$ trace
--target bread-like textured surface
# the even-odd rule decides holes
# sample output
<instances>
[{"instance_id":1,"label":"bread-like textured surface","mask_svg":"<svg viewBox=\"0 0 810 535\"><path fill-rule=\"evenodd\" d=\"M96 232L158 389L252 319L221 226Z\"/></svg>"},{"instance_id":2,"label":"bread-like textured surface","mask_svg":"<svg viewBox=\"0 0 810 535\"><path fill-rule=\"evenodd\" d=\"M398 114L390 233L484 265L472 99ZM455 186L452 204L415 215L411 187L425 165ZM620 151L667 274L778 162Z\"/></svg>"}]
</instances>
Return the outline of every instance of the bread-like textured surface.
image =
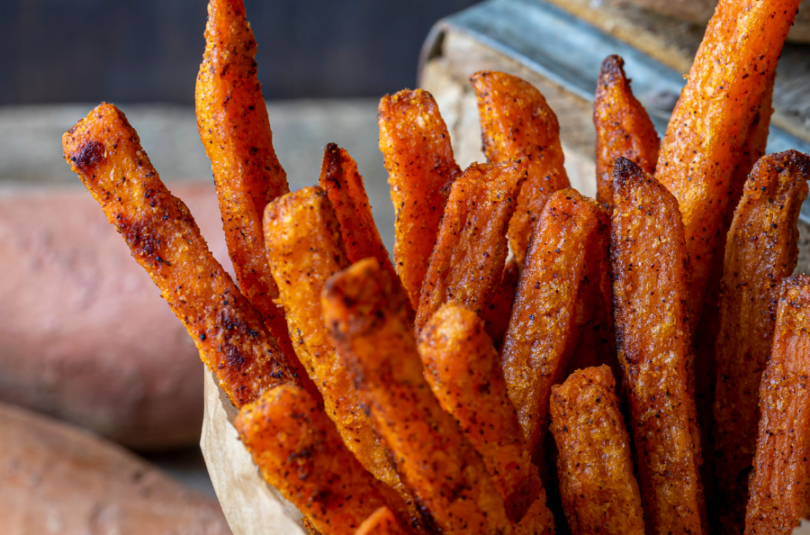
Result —
<instances>
[{"instance_id":1,"label":"bread-like textured surface","mask_svg":"<svg viewBox=\"0 0 810 535\"><path fill-rule=\"evenodd\" d=\"M664 187L629 160L620 157L614 168L614 209L612 219L612 260L614 283L614 311L619 356L629 399L631 423L646 525L648 533L699 534L707 532L700 473L701 455L695 405L689 390L688 357L690 346L686 305L687 255L684 244L684 232L676 199Z\"/></svg>"},{"instance_id":2,"label":"bread-like textured surface","mask_svg":"<svg viewBox=\"0 0 810 535\"><path fill-rule=\"evenodd\" d=\"M518 263L523 265L534 223L539 217L551 194L558 190L570 187L570 183L563 165L564 157L560 141L558 120L541 93L532 85L518 77L501 72L481 71L472 76L470 80L477 97L484 151L489 162L500 163L519 158L526 158L528 165L528 175L520 190L517 207L509 225L508 233L510 248Z\"/></svg>"},{"instance_id":3,"label":"bread-like textured surface","mask_svg":"<svg viewBox=\"0 0 810 535\"><path fill-rule=\"evenodd\" d=\"M570 375L563 384L554 386L550 400L551 430L558 449L557 463L561 494L566 518L572 535L600 534L619 535L645 535L641 498L633 470L633 464L628 435L615 391L615 381L609 367L601 366L579 370Z\"/></svg>"},{"instance_id":4,"label":"bread-like textured surface","mask_svg":"<svg viewBox=\"0 0 810 535\"><path fill-rule=\"evenodd\" d=\"M801 205L808 193L807 179L810 172L810 158L794 150L763 157L756 165L747 183L729 231L725 254L725 264L719 304L720 316L716 347L717 377L714 408L715 424L715 473L717 477L719 496L723 498L725 511L723 522L738 533L743 530L747 497L747 476L755 455L759 414L759 387L764 369L771 352L782 279L792 274L797 263L799 234L797 224Z\"/></svg>"},{"instance_id":5,"label":"bread-like textured surface","mask_svg":"<svg viewBox=\"0 0 810 535\"><path fill-rule=\"evenodd\" d=\"M379 144L387 172L393 206L396 214L394 256L395 266L413 308L418 308L420 289L427 270L428 261L435 244L440 222L453 182L462 172L455 161L447 127L431 94L423 90L406 90L386 96L380 100L378 119L380 133Z\"/></svg>"},{"instance_id":6,"label":"bread-like textured surface","mask_svg":"<svg viewBox=\"0 0 810 535\"><path fill-rule=\"evenodd\" d=\"M410 532L404 529L390 509L386 507L382 507L376 511L363 522L354 535L408 535Z\"/></svg>"},{"instance_id":7,"label":"bread-like textured surface","mask_svg":"<svg viewBox=\"0 0 810 535\"><path fill-rule=\"evenodd\" d=\"M103 209L108 220L125 239L136 261L146 270L177 317L182 321L195 343L203 361L217 376L220 385L236 408L255 400L262 392L277 385L300 382L287 358L267 329L259 312L249 303L210 252L191 214L183 202L172 195L163 183L142 148L137 134L121 111L111 104L101 104L64 135L62 140L65 159Z\"/></svg>"},{"instance_id":8,"label":"bread-like textured surface","mask_svg":"<svg viewBox=\"0 0 810 535\"><path fill-rule=\"evenodd\" d=\"M805 275L795 275L783 280L779 301L771 357L763 374L760 390L760 418L756 453L745 525L745 535L790 534L802 518L810 516L810 419L808 372L810 368L810 279Z\"/></svg>"}]
</instances>

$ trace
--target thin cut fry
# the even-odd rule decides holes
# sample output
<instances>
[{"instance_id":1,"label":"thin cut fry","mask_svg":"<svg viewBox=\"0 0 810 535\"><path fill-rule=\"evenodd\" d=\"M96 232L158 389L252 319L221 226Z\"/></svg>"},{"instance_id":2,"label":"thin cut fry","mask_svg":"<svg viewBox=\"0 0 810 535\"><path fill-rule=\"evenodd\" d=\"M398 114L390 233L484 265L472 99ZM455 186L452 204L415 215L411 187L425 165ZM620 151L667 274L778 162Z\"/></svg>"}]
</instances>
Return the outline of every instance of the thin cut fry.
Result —
<instances>
[{"instance_id":1,"label":"thin cut fry","mask_svg":"<svg viewBox=\"0 0 810 535\"><path fill-rule=\"evenodd\" d=\"M512 306L517 289L520 272L517 262L512 256L506 262L500 284L497 289L490 303L485 310L483 316L486 330L496 348L500 347L507 329Z\"/></svg>"},{"instance_id":2,"label":"thin cut fry","mask_svg":"<svg viewBox=\"0 0 810 535\"><path fill-rule=\"evenodd\" d=\"M390 509L386 507L381 507L365 520L357 530L354 535L408 535L409 532L404 529Z\"/></svg>"},{"instance_id":3,"label":"thin cut fry","mask_svg":"<svg viewBox=\"0 0 810 535\"><path fill-rule=\"evenodd\" d=\"M735 168L743 157L744 148L764 97L768 92L784 42L799 5L799 0L722 0L709 24L688 77L688 81L673 112L662 144L656 169L656 178L675 195L679 202L685 231L685 240L691 263L691 281L688 289L692 331L700 319L715 252L727 230L723 225L739 200L731 196L736 188L731 184Z\"/></svg>"},{"instance_id":4,"label":"thin cut fry","mask_svg":"<svg viewBox=\"0 0 810 535\"><path fill-rule=\"evenodd\" d=\"M457 420L466 438L481 455L496 487L504 499L511 518L520 519L533 499L528 490L531 462L531 456L514 408L508 397L506 387L500 367L499 356L485 330L483 321L473 312L459 305L449 303L442 306L426 325L419 339L418 349L424 365L424 376L444 410Z\"/></svg>"},{"instance_id":5,"label":"thin cut fry","mask_svg":"<svg viewBox=\"0 0 810 535\"><path fill-rule=\"evenodd\" d=\"M810 173L810 158L794 150L763 157L756 165L747 183L728 235L720 302L720 321L716 347L717 379L714 409L716 449L715 466L720 496L724 498L726 511L724 522L736 526L737 534L743 530L747 500L747 474L752 464L756 448L759 390L762 372L771 353L781 281L792 274L797 262L799 235L797 225L800 208L808 193L807 180Z\"/></svg>"},{"instance_id":6,"label":"thin cut fry","mask_svg":"<svg viewBox=\"0 0 810 535\"><path fill-rule=\"evenodd\" d=\"M619 356L627 386L645 520L649 533L707 533L702 490L699 474L701 459L695 405L688 388L687 354L690 350L686 304L687 258L684 243L684 233L676 199L659 183L626 158L619 158L614 167L614 208L612 220L612 259L614 283L614 309Z\"/></svg>"},{"instance_id":7,"label":"thin cut fry","mask_svg":"<svg viewBox=\"0 0 810 535\"><path fill-rule=\"evenodd\" d=\"M401 91L393 96L387 95L381 99L379 107L380 149L383 154L385 167L388 172L392 200L396 214L394 257L397 271L414 309L418 307L420 289L427 270L428 261L436 240L440 222L452 183L462 173L455 161L447 128L439 112L438 106L430 93L418 89Z\"/></svg>"},{"instance_id":8,"label":"thin cut fry","mask_svg":"<svg viewBox=\"0 0 810 535\"><path fill-rule=\"evenodd\" d=\"M772 354L763 375L760 390L760 409L762 414L759 426L758 438L745 525L745 535L790 534L802 518L810 518L810 419L810 394L808 380L810 373L810 279L805 275L795 275L785 279L782 284L776 320Z\"/></svg>"},{"instance_id":9,"label":"thin cut fry","mask_svg":"<svg viewBox=\"0 0 810 535\"><path fill-rule=\"evenodd\" d=\"M262 315L267 326L290 360L300 368L294 354L283 313L274 303L279 292L272 278L264 251L262 229L262 214L266 204L289 191L286 175L275 154L267 111L257 75L255 57L257 45L246 17L243 0L210 0L208 21L205 34L206 49L197 79L195 100L199 134L212 166L227 245L241 291Z\"/></svg>"},{"instance_id":10,"label":"thin cut fry","mask_svg":"<svg viewBox=\"0 0 810 535\"><path fill-rule=\"evenodd\" d=\"M644 108L633 95L629 80L623 70L624 60L617 55L610 55L603 61L596 89L594 104L594 123L596 131L596 154L597 200L611 208L613 204L613 192L612 183L613 165L616 158L623 157L635 162L646 173L654 173L658 157L660 139L649 116Z\"/></svg>"},{"instance_id":11,"label":"thin cut fry","mask_svg":"<svg viewBox=\"0 0 810 535\"><path fill-rule=\"evenodd\" d=\"M532 453L540 444L547 428L547 412L551 386L559 381L576 344L576 303L586 266L586 253L592 245L588 242L599 239L600 232L604 233L607 221L603 210L595 201L585 198L573 189L565 189L552 194L537 223L519 284L502 350L502 364L510 398L518 413L520 423Z\"/></svg>"},{"instance_id":12,"label":"thin cut fry","mask_svg":"<svg viewBox=\"0 0 810 535\"><path fill-rule=\"evenodd\" d=\"M520 158L528 159L528 178L521 187L516 210L510 222L508 232L510 248L519 265L523 265L535 219L539 218L548 199L555 191L570 187L570 183L563 165L564 157L559 137L559 125L556 116L541 93L529 83L515 76L499 72L482 71L472 76L470 80L477 97L485 153L490 163L500 163Z\"/></svg>"},{"instance_id":13,"label":"thin cut fry","mask_svg":"<svg viewBox=\"0 0 810 535\"><path fill-rule=\"evenodd\" d=\"M63 136L64 157L101 206L110 222L125 239L135 259L148 273L177 317L182 321L195 343L205 364L216 373L221 387L236 407L252 402L263 392L277 385L298 382L297 377L272 335L268 332L260 315L243 296L223 268L212 256L192 216L183 202L171 194L162 182L142 148L137 134L121 111L111 104L101 104Z\"/></svg>"},{"instance_id":14,"label":"thin cut fry","mask_svg":"<svg viewBox=\"0 0 810 535\"><path fill-rule=\"evenodd\" d=\"M417 334L443 303L450 302L458 303L481 315L492 300L501 280L508 251L506 232L508 223L515 209L517 195L521 182L525 179L526 167L523 162L509 162L499 165L473 164L453 184L422 287L420 301L415 323Z\"/></svg>"},{"instance_id":15,"label":"thin cut fry","mask_svg":"<svg viewBox=\"0 0 810 535\"><path fill-rule=\"evenodd\" d=\"M234 423L242 441L253 457L265 480L298 508L319 532L337 535L351 535L369 515L386 504L378 488L379 484L360 464L341 442L319 404L304 389L294 386L279 386L263 394L257 401L242 408Z\"/></svg>"},{"instance_id":16,"label":"thin cut fry","mask_svg":"<svg viewBox=\"0 0 810 535\"><path fill-rule=\"evenodd\" d=\"M562 385L553 386L550 404L551 424L550 428L556 442L558 453L557 461L561 492L566 518L572 535L597 534L645 535L640 493L634 474L629 440L615 391L615 382L609 367L602 366L575 371Z\"/></svg>"}]
</instances>

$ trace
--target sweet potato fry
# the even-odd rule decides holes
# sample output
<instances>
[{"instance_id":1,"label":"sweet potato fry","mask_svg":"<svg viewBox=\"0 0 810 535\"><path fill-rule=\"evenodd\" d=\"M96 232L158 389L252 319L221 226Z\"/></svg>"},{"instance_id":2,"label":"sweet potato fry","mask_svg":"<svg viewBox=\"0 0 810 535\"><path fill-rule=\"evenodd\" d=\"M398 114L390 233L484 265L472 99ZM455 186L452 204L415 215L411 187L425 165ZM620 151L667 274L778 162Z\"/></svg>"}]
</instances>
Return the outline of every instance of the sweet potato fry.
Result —
<instances>
[{"instance_id":1,"label":"sweet potato fry","mask_svg":"<svg viewBox=\"0 0 810 535\"><path fill-rule=\"evenodd\" d=\"M691 280L689 288L690 317L692 332L700 319L715 252L727 230L723 225L739 200L733 197L732 175L740 160L764 96L769 92L770 83L788 31L793 22L800 0L773 0L764 2L758 0L720 1L708 27L688 77L688 81L674 110L661 146L655 177L676 196L679 202L685 231L685 240L691 263Z\"/></svg>"},{"instance_id":2,"label":"sweet potato fry","mask_svg":"<svg viewBox=\"0 0 810 535\"><path fill-rule=\"evenodd\" d=\"M594 123L596 131L596 154L597 200L611 208L613 204L612 174L615 158L624 157L636 163L646 173L654 173L659 151L660 139L648 114L632 93L630 82L623 70L624 60L616 55L610 55L603 62L601 68L594 101Z\"/></svg>"},{"instance_id":3,"label":"sweet potato fry","mask_svg":"<svg viewBox=\"0 0 810 535\"><path fill-rule=\"evenodd\" d=\"M810 279L805 275L794 275L783 280L778 306L771 357L762 376L759 398L762 416L759 423L758 438L745 525L745 534L790 534L802 518L810 517L810 405L808 377L810 373Z\"/></svg>"},{"instance_id":4,"label":"sweet potato fry","mask_svg":"<svg viewBox=\"0 0 810 535\"><path fill-rule=\"evenodd\" d=\"M517 289L520 272L517 262L512 256L506 262L500 283L490 303L486 308L483 316L486 330L496 348L500 347L507 329L512 306Z\"/></svg>"},{"instance_id":5,"label":"sweet potato fry","mask_svg":"<svg viewBox=\"0 0 810 535\"><path fill-rule=\"evenodd\" d=\"M288 332L283 312L273 302L278 296L278 290L272 278L264 251L262 229L262 214L266 204L289 191L286 175L275 154L267 111L257 75L255 57L257 45L246 17L243 0L210 0L208 21L205 34L206 48L197 78L195 100L199 134L212 166L227 245L241 291L263 316L266 325L290 360L299 368Z\"/></svg>"},{"instance_id":6,"label":"sweet potato fry","mask_svg":"<svg viewBox=\"0 0 810 535\"><path fill-rule=\"evenodd\" d=\"M370 514L387 504L378 488L379 484L360 464L342 443L322 408L303 388L287 385L274 388L265 393L254 403L244 406L233 423L265 480L304 514L314 528L323 533L351 535Z\"/></svg>"},{"instance_id":7,"label":"sweet potato fry","mask_svg":"<svg viewBox=\"0 0 810 535\"><path fill-rule=\"evenodd\" d=\"M747 183L729 232L725 255L725 268L721 287L719 331L716 344L717 379L714 409L716 450L715 461L719 495L724 498L725 523L736 526L737 534L743 530L747 498L747 474L752 464L756 448L759 392L761 376L771 352L781 281L792 274L797 262L799 238L797 224L800 208L808 192L807 180L810 173L810 158L794 150L763 157L756 165Z\"/></svg>"},{"instance_id":8,"label":"sweet potato fry","mask_svg":"<svg viewBox=\"0 0 810 535\"><path fill-rule=\"evenodd\" d=\"M192 216L183 202L172 195L162 182L141 146L139 137L122 112L111 104L102 104L63 135L62 142L65 159L103 209L108 220L125 239L135 259L148 273L177 317L182 321L195 343L203 361L216 375L222 388L236 407L252 402L265 390L281 384L298 382L295 372L262 321L261 315L252 307L208 249Z\"/></svg>"},{"instance_id":9,"label":"sweet potato fry","mask_svg":"<svg viewBox=\"0 0 810 535\"><path fill-rule=\"evenodd\" d=\"M450 302L457 303L481 315L492 300L502 277L508 250L506 235L507 226L517 204L516 199L521 183L525 179L526 165L522 162L508 162L500 165L472 164L453 185L421 289L419 306L414 327L418 333L443 303Z\"/></svg>"},{"instance_id":10,"label":"sweet potato fry","mask_svg":"<svg viewBox=\"0 0 810 535\"><path fill-rule=\"evenodd\" d=\"M337 354L324 325L320 296L328 278L349 266L340 233L340 228L336 214L326 194L320 187L313 186L285 195L267 205L264 216L265 244L272 274L280 290L280 301L286 311L286 317L299 359L322 394L327 415L333 420L344 443L366 469L383 482L407 497L407 493L384 446L374 432L370 418L361 405L359 394Z\"/></svg>"},{"instance_id":11,"label":"sweet potato fry","mask_svg":"<svg viewBox=\"0 0 810 535\"><path fill-rule=\"evenodd\" d=\"M633 471L631 450L615 390L615 382L609 367L601 366L576 371L561 385L553 386L550 403L551 431L557 444L558 454L557 464L565 515L572 535L596 534L628 534L645 535L640 493Z\"/></svg>"},{"instance_id":12,"label":"sweet potato fry","mask_svg":"<svg viewBox=\"0 0 810 535\"><path fill-rule=\"evenodd\" d=\"M527 487L530 474L531 456L514 408L508 397L498 354L484 328L484 322L473 312L457 304L447 303L437 311L426 325L419 338L418 348L424 367L424 376L444 410L457 420L466 438L481 455L496 487L504 499L511 518L517 520L523 516L532 498Z\"/></svg>"},{"instance_id":13,"label":"sweet potato fry","mask_svg":"<svg viewBox=\"0 0 810 535\"><path fill-rule=\"evenodd\" d=\"M521 276L502 350L502 365L510 399L518 412L519 421L532 453L541 442L547 427L547 412L551 386L559 381L576 344L576 302L586 268L586 256L591 240L598 239L607 222L603 209L594 201L584 197L571 188L553 193L536 224L523 272Z\"/></svg>"},{"instance_id":14,"label":"sweet potato fry","mask_svg":"<svg viewBox=\"0 0 810 535\"><path fill-rule=\"evenodd\" d=\"M387 95L381 100L379 107L380 149L383 154L385 167L388 172L392 200L396 214L394 258L397 271L414 310L418 307L420 291L452 183L462 173L455 161L447 128L439 112L438 106L430 93L418 89L401 91L393 96Z\"/></svg>"},{"instance_id":15,"label":"sweet potato fry","mask_svg":"<svg viewBox=\"0 0 810 535\"><path fill-rule=\"evenodd\" d=\"M519 265L523 264L534 222L540 215L551 194L570 185L564 166L564 157L559 137L559 125L556 116L541 93L529 83L515 76L499 72L482 71L472 76L470 80L477 97L485 153L490 163L499 163L520 158L528 159L528 178L521 187L517 207L508 228L510 248Z\"/></svg>"},{"instance_id":16,"label":"sweet potato fry","mask_svg":"<svg viewBox=\"0 0 810 535\"><path fill-rule=\"evenodd\" d=\"M466 439L451 416L443 411L425 380L415 338L404 307L407 298L389 274L373 259L365 259L329 280L323 294L324 320L344 362L353 375L373 415L377 430L391 449L404 482L413 491L422 510L427 529L447 534L466 533L492 534L512 532L502 498L494 487L483 461Z\"/></svg>"},{"instance_id":17,"label":"sweet potato fry","mask_svg":"<svg viewBox=\"0 0 810 535\"><path fill-rule=\"evenodd\" d=\"M354 535L408 535L409 531L404 530L394 514L386 507L381 507L365 520L357 530Z\"/></svg>"},{"instance_id":18,"label":"sweet potato fry","mask_svg":"<svg viewBox=\"0 0 810 535\"><path fill-rule=\"evenodd\" d=\"M612 260L614 283L614 307L619 357L627 386L645 520L649 533L706 533L706 522L699 470L701 462L699 434L694 402L689 392L687 357L690 348L686 307L687 255L684 244L684 232L676 199L650 175L625 158L618 158L614 167L614 209L612 219Z\"/></svg>"}]
</instances>

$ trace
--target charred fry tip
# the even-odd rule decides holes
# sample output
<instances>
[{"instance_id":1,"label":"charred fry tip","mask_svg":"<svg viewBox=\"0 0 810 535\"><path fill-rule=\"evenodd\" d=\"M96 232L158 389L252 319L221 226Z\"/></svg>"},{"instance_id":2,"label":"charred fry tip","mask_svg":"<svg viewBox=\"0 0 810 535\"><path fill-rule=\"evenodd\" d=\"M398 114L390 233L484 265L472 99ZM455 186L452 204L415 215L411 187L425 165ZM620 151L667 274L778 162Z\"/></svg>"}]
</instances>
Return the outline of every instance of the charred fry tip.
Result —
<instances>
[{"instance_id":1,"label":"charred fry tip","mask_svg":"<svg viewBox=\"0 0 810 535\"><path fill-rule=\"evenodd\" d=\"M750 175L757 175L761 166L772 166L776 168L777 172L787 171L804 175L810 174L810 156L793 149L768 155L757 161Z\"/></svg>"},{"instance_id":2,"label":"charred fry tip","mask_svg":"<svg viewBox=\"0 0 810 535\"><path fill-rule=\"evenodd\" d=\"M609 55L604 59L600 69L599 82L597 85L597 91L602 85L613 84L619 82L626 83L627 81L625 73L623 68L624 64L624 60L618 55Z\"/></svg>"}]
</instances>

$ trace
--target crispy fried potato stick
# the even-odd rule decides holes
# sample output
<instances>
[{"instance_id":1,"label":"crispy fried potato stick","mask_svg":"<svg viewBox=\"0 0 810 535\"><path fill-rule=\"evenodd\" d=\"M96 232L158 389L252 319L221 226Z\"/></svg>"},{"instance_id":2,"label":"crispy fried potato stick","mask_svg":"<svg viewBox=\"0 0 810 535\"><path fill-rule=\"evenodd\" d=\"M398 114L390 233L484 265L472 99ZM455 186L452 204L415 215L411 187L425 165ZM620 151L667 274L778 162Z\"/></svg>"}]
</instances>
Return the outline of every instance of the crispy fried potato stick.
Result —
<instances>
[{"instance_id":1,"label":"crispy fried potato stick","mask_svg":"<svg viewBox=\"0 0 810 535\"><path fill-rule=\"evenodd\" d=\"M407 535L409 532L404 529L395 516L388 507L381 507L365 520L357 530L354 535Z\"/></svg>"},{"instance_id":2,"label":"crispy fried potato stick","mask_svg":"<svg viewBox=\"0 0 810 535\"><path fill-rule=\"evenodd\" d=\"M440 222L452 183L462 173L455 161L448 131L431 93L418 89L401 91L392 96L388 94L380 100L378 118L380 133L379 144L389 176L392 202L396 213L394 259L399 276L414 309L418 308L420 291L427 269L428 261L436 240Z\"/></svg>"},{"instance_id":3,"label":"crispy fried potato stick","mask_svg":"<svg viewBox=\"0 0 810 535\"><path fill-rule=\"evenodd\" d=\"M101 206L110 222L125 239L135 259L148 273L177 317L182 321L195 343L203 361L217 376L221 387L236 407L252 402L265 390L281 384L298 382L298 378L259 314L244 297L210 251L187 207L166 188L140 145L139 137L122 112L111 104L101 104L62 137L64 158Z\"/></svg>"},{"instance_id":4,"label":"crispy fried potato stick","mask_svg":"<svg viewBox=\"0 0 810 535\"><path fill-rule=\"evenodd\" d=\"M502 494L511 518L520 520L533 499L528 490L531 462L531 455L517 418L517 412L508 397L498 354L484 328L484 321L473 312L455 303L447 303L437 311L426 325L419 339L418 348L424 367L424 376L444 410L457 420L466 438L481 455L497 490Z\"/></svg>"},{"instance_id":5,"label":"crispy fried potato stick","mask_svg":"<svg viewBox=\"0 0 810 535\"><path fill-rule=\"evenodd\" d=\"M570 183L563 165L564 157L559 137L559 125L556 116L541 93L529 83L515 76L499 72L482 71L472 76L470 80L477 97L485 153L490 163L499 163L525 157L528 161L528 178L521 187L517 207L510 222L508 232L510 248L519 265L523 265L535 220L539 217L548 199L555 191L570 187Z\"/></svg>"},{"instance_id":6,"label":"crispy fried potato stick","mask_svg":"<svg viewBox=\"0 0 810 535\"><path fill-rule=\"evenodd\" d=\"M506 233L508 223L516 207L517 195L527 170L524 162L508 162L501 165L473 164L453 184L421 290L421 295L415 323L416 333L420 331L441 305L447 302L457 303L482 315L496 293L503 274L508 248Z\"/></svg>"},{"instance_id":7,"label":"crispy fried potato stick","mask_svg":"<svg viewBox=\"0 0 810 535\"><path fill-rule=\"evenodd\" d=\"M635 97L623 69L624 61L617 55L610 55L603 61L596 89L593 118L596 131L596 154L597 200L612 208L613 202L612 176L614 160L619 156L632 160L646 173L654 173L658 157L660 139L649 116L644 108Z\"/></svg>"},{"instance_id":8,"label":"crispy fried potato stick","mask_svg":"<svg viewBox=\"0 0 810 535\"><path fill-rule=\"evenodd\" d=\"M694 402L689 393L687 354L690 348L686 305L687 255L684 244L684 232L676 199L652 177L626 158L618 158L614 167L614 209L612 219L612 260L614 283L614 309L619 356L628 390L639 478L648 533L706 534L706 523L699 471L701 462L699 435Z\"/></svg>"},{"instance_id":9,"label":"crispy fried potato stick","mask_svg":"<svg viewBox=\"0 0 810 535\"><path fill-rule=\"evenodd\" d=\"M512 256L506 260L501 281L490 303L486 308L483 316L486 330L496 348L500 347L507 329L512 306L517 289L520 272L517 262Z\"/></svg>"},{"instance_id":10,"label":"crispy fried potato stick","mask_svg":"<svg viewBox=\"0 0 810 535\"><path fill-rule=\"evenodd\" d=\"M346 446L373 475L409 499L408 494L398 476L385 448L375 433L369 416L362 406L359 394L327 334L323 319L320 296L328 278L350 265L345 253L337 217L327 195L320 187L313 186L285 195L267 205L264 218L265 244L272 274L280 290L280 302L284 306L289 329L293 336L298 357L322 394L327 414L334 422Z\"/></svg>"},{"instance_id":11,"label":"crispy fried potato stick","mask_svg":"<svg viewBox=\"0 0 810 535\"><path fill-rule=\"evenodd\" d=\"M756 449L759 391L762 372L771 353L781 281L792 274L797 262L799 235L797 225L801 205L808 193L807 179L810 172L810 158L794 150L763 157L756 165L747 183L728 235L725 256L725 268L721 287L719 331L716 344L717 378L714 409L716 450L715 463L719 495L725 497L726 507L738 534L743 529L747 499L747 473L751 466Z\"/></svg>"},{"instance_id":12,"label":"crispy fried potato stick","mask_svg":"<svg viewBox=\"0 0 810 535\"><path fill-rule=\"evenodd\" d=\"M764 97L770 90L770 83L787 34L799 5L799 0L722 0L709 24L688 77L688 81L674 110L661 146L656 171L656 179L671 191L679 201L685 232L685 240L691 263L691 281L689 287L689 301L692 332L700 318L715 253L726 232L724 224L739 199L731 196L736 188L731 184L735 168L743 158L743 151Z\"/></svg>"},{"instance_id":13,"label":"crispy fried potato stick","mask_svg":"<svg viewBox=\"0 0 810 535\"><path fill-rule=\"evenodd\" d=\"M390 275L373 259L365 259L329 280L323 294L324 320L343 360L353 375L373 415L378 431L391 449L404 482L415 494L422 510L427 530L439 531L446 534L469 533L511 533L512 526L507 517L503 501L493 484L482 459L465 438L452 416L444 412L425 381L414 335L406 313L405 302L407 298Z\"/></svg>"},{"instance_id":14,"label":"crispy fried potato stick","mask_svg":"<svg viewBox=\"0 0 810 535\"><path fill-rule=\"evenodd\" d=\"M257 45L246 17L243 0L210 0L208 21L205 34L206 48L197 78L195 100L199 135L211 162L228 249L241 290L262 315L266 325L290 360L303 371L295 357L283 312L273 302L278 296L278 290L272 278L264 251L262 229L262 214L266 204L289 191L286 175L277 158L273 146L271 129L254 59Z\"/></svg>"},{"instance_id":15,"label":"crispy fried potato stick","mask_svg":"<svg viewBox=\"0 0 810 535\"><path fill-rule=\"evenodd\" d=\"M536 224L523 272L521 276L502 350L502 365L510 399L518 412L519 421L532 453L541 442L546 430L548 402L551 386L559 381L576 344L576 304L586 267L586 252L605 230L608 221L605 212L595 201L585 198L573 189L566 189L553 193Z\"/></svg>"},{"instance_id":16,"label":"crispy fried potato stick","mask_svg":"<svg viewBox=\"0 0 810 535\"><path fill-rule=\"evenodd\" d=\"M567 521L572 535L597 534L645 535L641 498L633 470L631 450L615 390L615 382L609 367L601 366L576 371L561 385L553 386L550 403L551 429L559 451L557 461L561 493Z\"/></svg>"},{"instance_id":17,"label":"crispy fried potato stick","mask_svg":"<svg viewBox=\"0 0 810 535\"><path fill-rule=\"evenodd\" d=\"M810 412L810 396L808 378L810 374L810 279L805 275L794 275L785 279L781 286L771 357L762 376L759 399L762 416L759 423L758 438L745 525L745 534L790 534L803 518L810 517Z\"/></svg>"},{"instance_id":18,"label":"crispy fried potato stick","mask_svg":"<svg viewBox=\"0 0 810 535\"><path fill-rule=\"evenodd\" d=\"M351 535L370 514L387 504L378 488L379 484L360 464L342 443L322 408L303 388L286 385L277 387L265 393L254 403L244 406L234 422L235 427L266 481L297 507L307 518L310 524L321 533Z\"/></svg>"}]
</instances>

